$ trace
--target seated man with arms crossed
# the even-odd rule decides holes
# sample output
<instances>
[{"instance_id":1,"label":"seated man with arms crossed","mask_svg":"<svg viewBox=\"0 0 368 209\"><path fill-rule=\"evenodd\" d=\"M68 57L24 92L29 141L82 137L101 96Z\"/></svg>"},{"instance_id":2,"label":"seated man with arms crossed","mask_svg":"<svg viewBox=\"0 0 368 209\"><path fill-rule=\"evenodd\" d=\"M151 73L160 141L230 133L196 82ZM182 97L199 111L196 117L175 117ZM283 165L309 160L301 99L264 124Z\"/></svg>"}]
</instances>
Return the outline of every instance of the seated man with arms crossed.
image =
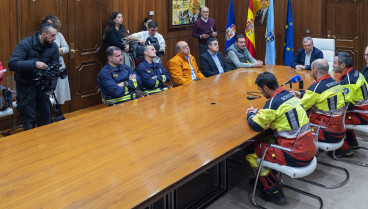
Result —
<instances>
[{"instance_id":1,"label":"seated man with arms crossed","mask_svg":"<svg viewBox=\"0 0 368 209\"><path fill-rule=\"evenodd\" d=\"M255 154L249 154L245 157L252 167L258 168L257 159L261 157L266 147L269 143L276 143L283 147L290 148L294 147L292 153L273 148L269 148L266 153L265 160L283 165L298 167L304 166L308 164L313 160L316 150L314 139L307 114L300 101L294 94L288 91L283 86L279 87L276 77L271 72L263 72L257 78L255 82L261 92L268 100L262 109L249 108L246 113L249 125L253 130L261 132L268 128L273 130L275 138L267 141L254 143L254 147ZM281 203L285 200L284 195L274 171L264 167L261 171L259 179L263 186L263 189L260 195L263 200L277 203Z\"/></svg>"},{"instance_id":2,"label":"seated man with arms crossed","mask_svg":"<svg viewBox=\"0 0 368 209\"><path fill-rule=\"evenodd\" d=\"M323 58L323 52L313 46L313 39L310 37L305 37L303 40L303 48L298 50L297 54L294 57L291 63L291 67L295 68L297 70L309 70L311 69L310 65L314 60Z\"/></svg>"},{"instance_id":3,"label":"seated man with arms crossed","mask_svg":"<svg viewBox=\"0 0 368 209\"><path fill-rule=\"evenodd\" d=\"M198 70L198 67L195 59L190 53L190 49L187 43L183 41L179 41L176 46L177 54L170 60L167 63L172 80L178 85L190 84L191 82L199 80L205 78L203 74Z\"/></svg>"},{"instance_id":4,"label":"seated man with arms crossed","mask_svg":"<svg viewBox=\"0 0 368 209\"><path fill-rule=\"evenodd\" d=\"M245 45L246 43L246 39L244 35L237 35L235 39L235 43L230 46L226 51L226 63L230 71L239 68L241 68L262 67L263 63L262 61L258 60L258 61L254 59L247 49Z\"/></svg>"},{"instance_id":5,"label":"seated man with arms crossed","mask_svg":"<svg viewBox=\"0 0 368 209\"><path fill-rule=\"evenodd\" d=\"M207 42L208 48L200 57L200 65L199 63L200 70L203 74L204 76L208 77L219 74L229 71L225 62L223 56L221 52L219 52L219 47L218 40L215 38L209 38Z\"/></svg>"},{"instance_id":6,"label":"seated man with arms crossed","mask_svg":"<svg viewBox=\"0 0 368 209\"><path fill-rule=\"evenodd\" d=\"M317 126L320 124L321 120L323 120L319 135L318 140L328 143L336 143L344 139L346 133L346 129L343 124L345 109L344 91L342 86L329 75L329 66L326 60L322 59L314 60L311 65L312 75L315 80L307 90L302 92L294 91L292 92L299 98L301 98L301 102L305 109L310 111L309 116L311 124Z\"/></svg>"},{"instance_id":7,"label":"seated man with arms crossed","mask_svg":"<svg viewBox=\"0 0 368 209\"><path fill-rule=\"evenodd\" d=\"M98 74L97 80L101 91L107 101L112 104L117 104L135 99L136 99L136 95L135 91L140 85L140 80L129 66L122 64L123 60L120 48L112 46L106 50L106 54L108 61L107 63Z\"/></svg>"},{"instance_id":8,"label":"seated man with arms crossed","mask_svg":"<svg viewBox=\"0 0 368 209\"><path fill-rule=\"evenodd\" d=\"M347 124L364 125L368 124L368 93L367 91L368 85L363 75L352 67L353 63L351 55L346 52L338 52L334 58L333 68L335 73L340 73L339 80L344 89L345 99L348 103L348 108L345 120L346 125ZM355 134L353 130L347 130L346 135L345 141L343 145L339 150L335 151L336 157L352 157L354 153L352 150L359 149L359 147Z\"/></svg>"},{"instance_id":9,"label":"seated man with arms crossed","mask_svg":"<svg viewBox=\"0 0 368 209\"><path fill-rule=\"evenodd\" d=\"M156 50L153 45L145 45L144 50L144 61L140 63L136 70L137 75L140 77L142 84L143 89L144 89L147 94L153 94L159 92L164 91L168 89L168 86L164 84L169 81L170 81L170 74L165 70L161 64L153 62L153 60L156 56Z\"/></svg>"}]
</instances>

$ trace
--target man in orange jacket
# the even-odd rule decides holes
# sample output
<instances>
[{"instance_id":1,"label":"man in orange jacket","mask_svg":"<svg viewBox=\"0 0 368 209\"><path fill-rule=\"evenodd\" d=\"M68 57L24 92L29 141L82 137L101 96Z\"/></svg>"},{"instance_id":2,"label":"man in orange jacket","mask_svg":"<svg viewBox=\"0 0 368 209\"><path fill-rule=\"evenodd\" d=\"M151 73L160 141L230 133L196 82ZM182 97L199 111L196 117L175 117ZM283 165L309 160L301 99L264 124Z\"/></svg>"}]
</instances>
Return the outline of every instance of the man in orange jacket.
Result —
<instances>
[{"instance_id":1,"label":"man in orange jacket","mask_svg":"<svg viewBox=\"0 0 368 209\"><path fill-rule=\"evenodd\" d=\"M194 81L200 80L205 78L203 74L198 70L198 66L195 59L190 53L190 49L187 43L183 41L179 41L176 46L177 54L171 59L167 62L167 63L171 77L175 84L180 85L188 84Z\"/></svg>"}]
</instances>

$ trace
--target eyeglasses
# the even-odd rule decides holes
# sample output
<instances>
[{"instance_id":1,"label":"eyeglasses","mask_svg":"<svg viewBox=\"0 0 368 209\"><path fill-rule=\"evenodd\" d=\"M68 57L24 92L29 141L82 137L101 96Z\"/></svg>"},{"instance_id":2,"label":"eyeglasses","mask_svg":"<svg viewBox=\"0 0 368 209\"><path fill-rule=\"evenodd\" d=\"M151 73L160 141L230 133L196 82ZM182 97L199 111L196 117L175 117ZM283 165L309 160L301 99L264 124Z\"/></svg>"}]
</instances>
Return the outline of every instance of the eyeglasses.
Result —
<instances>
[{"instance_id":1,"label":"eyeglasses","mask_svg":"<svg viewBox=\"0 0 368 209\"><path fill-rule=\"evenodd\" d=\"M364 59L366 57L368 57L368 54L363 54Z\"/></svg>"}]
</instances>

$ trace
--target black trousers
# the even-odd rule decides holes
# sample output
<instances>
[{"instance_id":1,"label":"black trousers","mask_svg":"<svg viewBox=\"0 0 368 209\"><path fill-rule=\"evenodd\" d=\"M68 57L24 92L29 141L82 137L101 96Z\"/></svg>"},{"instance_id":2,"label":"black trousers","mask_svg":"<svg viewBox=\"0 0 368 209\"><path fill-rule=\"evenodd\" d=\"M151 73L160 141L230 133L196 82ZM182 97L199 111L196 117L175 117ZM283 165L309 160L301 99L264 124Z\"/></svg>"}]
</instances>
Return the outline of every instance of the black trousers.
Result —
<instances>
[{"instance_id":1,"label":"black trousers","mask_svg":"<svg viewBox=\"0 0 368 209\"><path fill-rule=\"evenodd\" d=\"M19 113L22 120L24 130L28 130L34 128L36 124L38 126L42 126L50 123L51 119L50 111L49 100L48 96L44 95L39 87L33 86L25 86L17 85L17 109ZM37 116L37 110L39 115Z\"/></svg>"},{"instance_id":2,"label":"black trousers","mask_svg":"<svg viewBox=\"0 0 368 209\"><path fill-rule=\"evenodd\" d=\"M204 45L199 43L199 57L205 52L207 52L205 51L209 48L208 47L205 43Z\"/></svg>"}]
</instances>

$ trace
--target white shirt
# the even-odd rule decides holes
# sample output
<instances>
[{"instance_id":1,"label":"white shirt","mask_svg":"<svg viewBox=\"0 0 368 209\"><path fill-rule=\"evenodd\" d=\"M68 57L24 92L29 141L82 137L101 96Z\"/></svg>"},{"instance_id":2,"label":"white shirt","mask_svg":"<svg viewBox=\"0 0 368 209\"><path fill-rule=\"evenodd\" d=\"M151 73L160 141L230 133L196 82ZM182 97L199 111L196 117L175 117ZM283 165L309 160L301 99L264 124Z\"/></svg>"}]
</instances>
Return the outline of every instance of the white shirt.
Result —
<instances>
[{"instance_id":1,"label":"white shirt","mask_svg":"<svg viewBox=\"0 0 368 209\"><path fill-rule=\"evenodd\" d=\"M310 65L311 53L312 55L313 50L312 48L312 50L309 54L305 53L306 54L305 59L304 66Z\"/></svg>"},{"instance_id":2,"label":"white shirt","mask_svg":"<svg viewBox=\"0 0 368 209\"><path fill-rule=\"evenodd\" d=\"M165 47L166 47L165 41L162 35L157 32L156 33L154 37L157 38L160 45L160 51L165 51ZM132 34L132 36L145 40L150 36L148 31L143 31L136 33ZM156 57L152 60L156 63L161 63L161 57Z\"/></svg>"}]
</instances>

